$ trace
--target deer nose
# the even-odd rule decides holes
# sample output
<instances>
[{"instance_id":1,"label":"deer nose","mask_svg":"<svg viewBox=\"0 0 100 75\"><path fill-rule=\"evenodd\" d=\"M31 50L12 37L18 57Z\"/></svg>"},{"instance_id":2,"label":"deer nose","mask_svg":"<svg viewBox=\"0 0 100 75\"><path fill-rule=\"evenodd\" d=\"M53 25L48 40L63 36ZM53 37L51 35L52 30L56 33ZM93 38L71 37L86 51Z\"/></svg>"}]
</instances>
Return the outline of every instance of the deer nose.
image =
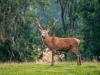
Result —
<instances>
[{"instance_id":1,"label":"deer nose","mask_svg":"<svg viewBox=\"0 0 100 75\"><path fill-rule=\"evenodd\" d=\"M44 34L41 35L42 37L46 35Z\"/></svg>"}]
</instances>

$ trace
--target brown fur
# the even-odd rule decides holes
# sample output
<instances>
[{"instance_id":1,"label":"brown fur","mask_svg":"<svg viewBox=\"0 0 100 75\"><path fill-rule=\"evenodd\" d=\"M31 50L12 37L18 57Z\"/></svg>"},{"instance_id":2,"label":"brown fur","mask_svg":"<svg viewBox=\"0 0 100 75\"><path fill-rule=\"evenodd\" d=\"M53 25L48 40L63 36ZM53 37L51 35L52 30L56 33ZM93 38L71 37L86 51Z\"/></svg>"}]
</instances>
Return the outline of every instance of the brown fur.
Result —
<instances>
[{"instance_id":1,"label":"brown fur","mask_svg":"<svg viewBox=\"0 0 100 75\"><path fill-rule=\"evenodd\" d=\"M77 47L75 47L79 45L79 41L78 40L80 39L74 38L62 38L49 36L45 36L43 40L46 45L52 50L66 50L64 49L69 50L73 50L71 49L77 50Z\"/></svg>"},{"instance_id":2,"label":"brown fur","mask_svg":"<svg viewBox=\"0 0 100 75\"><path fill-rule=\"evenodd\" d=\"M48 36L44 36L43 39L44 43L47 45L50 50L52 50L52 52L57 51L66 51L67 52L69 50L74 53L77 57L77 61L79 62L76 62L80 65L81 65L81 61L80 54L78 50L78 47L80 43L80 40L76 38L62 38L46 35ZM53 61L52 62L52 66L54 62L54 61L53 57L52 56ZM53 53L53 55L54 55L54 54Z\"/></svg>"}]
</instances>

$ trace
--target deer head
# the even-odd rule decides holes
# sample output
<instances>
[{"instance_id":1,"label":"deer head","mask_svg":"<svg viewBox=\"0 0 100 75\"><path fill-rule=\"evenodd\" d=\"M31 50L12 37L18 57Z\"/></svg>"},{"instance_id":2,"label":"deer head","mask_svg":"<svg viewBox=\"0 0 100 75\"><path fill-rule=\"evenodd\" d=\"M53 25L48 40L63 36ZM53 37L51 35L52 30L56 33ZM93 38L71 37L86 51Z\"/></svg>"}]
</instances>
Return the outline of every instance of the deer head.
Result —
<instances>
[{"instance_id":1,"label":"deer head","mask_svg":"<svg viewBox=\"0 0 100 75\"><path fill-rule=\"evenodd\" d=\"M41 25L39 17L36 17L36 26L37 24L41 33L41 34L42 37L47 36L48 36L48 34L52 27L56 25L57 21L58 20L55 20L52 26L48 28L45 28Z\"/></svg>"}]
</instances>

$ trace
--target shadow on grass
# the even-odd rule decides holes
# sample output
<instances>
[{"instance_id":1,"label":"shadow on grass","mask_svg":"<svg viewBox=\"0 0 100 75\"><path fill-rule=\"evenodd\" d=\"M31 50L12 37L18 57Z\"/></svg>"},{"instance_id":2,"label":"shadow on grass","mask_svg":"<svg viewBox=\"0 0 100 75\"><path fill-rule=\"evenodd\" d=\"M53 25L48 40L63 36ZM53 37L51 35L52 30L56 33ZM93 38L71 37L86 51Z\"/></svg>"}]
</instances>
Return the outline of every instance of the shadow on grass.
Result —
<instances>
[{"instance_id":1,"label":"shadow on grass","mask_svg":"<svg viewBox=\"0 0 100 75\"><path fill-rule=\"evenodd\" d=\"M93 71L96 75L100 75L100 70L96 70L94 71Z\"/></svg>"},{"instance_id":2,"label":"shadow on grass","mask_svg":"<svg viewBox=\"0 0 100 75\"><path fill-rule=\"evenodd\" d=\"M96 68L96 66L90 65L86 66L83 68Z\"/></svg>"}]
</instances>

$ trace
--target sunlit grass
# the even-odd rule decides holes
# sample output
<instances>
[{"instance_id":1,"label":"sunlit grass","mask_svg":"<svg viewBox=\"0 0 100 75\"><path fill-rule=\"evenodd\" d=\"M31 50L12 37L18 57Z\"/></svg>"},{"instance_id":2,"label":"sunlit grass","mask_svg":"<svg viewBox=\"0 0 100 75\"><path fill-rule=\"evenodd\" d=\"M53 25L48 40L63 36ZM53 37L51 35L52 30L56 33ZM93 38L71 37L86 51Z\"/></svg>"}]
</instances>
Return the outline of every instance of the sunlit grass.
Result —
<instances>
[{"instance_id":1,"label":"sunlit grass","mask_svg":"<svg viewBox=\"0 0 100 75\"><path fill-rule=\"evenodd\" d=\"M63 63L55 64L55 66L53 66L53 67L48 64L41 64L27 63L1 63L0 66L0 75L100 75L100 63L95 63L87 62L86 64L86 62L81 65L83 66L76 66L78 65L74 62L70 63Z\"/></svg>"}]
</instances>

